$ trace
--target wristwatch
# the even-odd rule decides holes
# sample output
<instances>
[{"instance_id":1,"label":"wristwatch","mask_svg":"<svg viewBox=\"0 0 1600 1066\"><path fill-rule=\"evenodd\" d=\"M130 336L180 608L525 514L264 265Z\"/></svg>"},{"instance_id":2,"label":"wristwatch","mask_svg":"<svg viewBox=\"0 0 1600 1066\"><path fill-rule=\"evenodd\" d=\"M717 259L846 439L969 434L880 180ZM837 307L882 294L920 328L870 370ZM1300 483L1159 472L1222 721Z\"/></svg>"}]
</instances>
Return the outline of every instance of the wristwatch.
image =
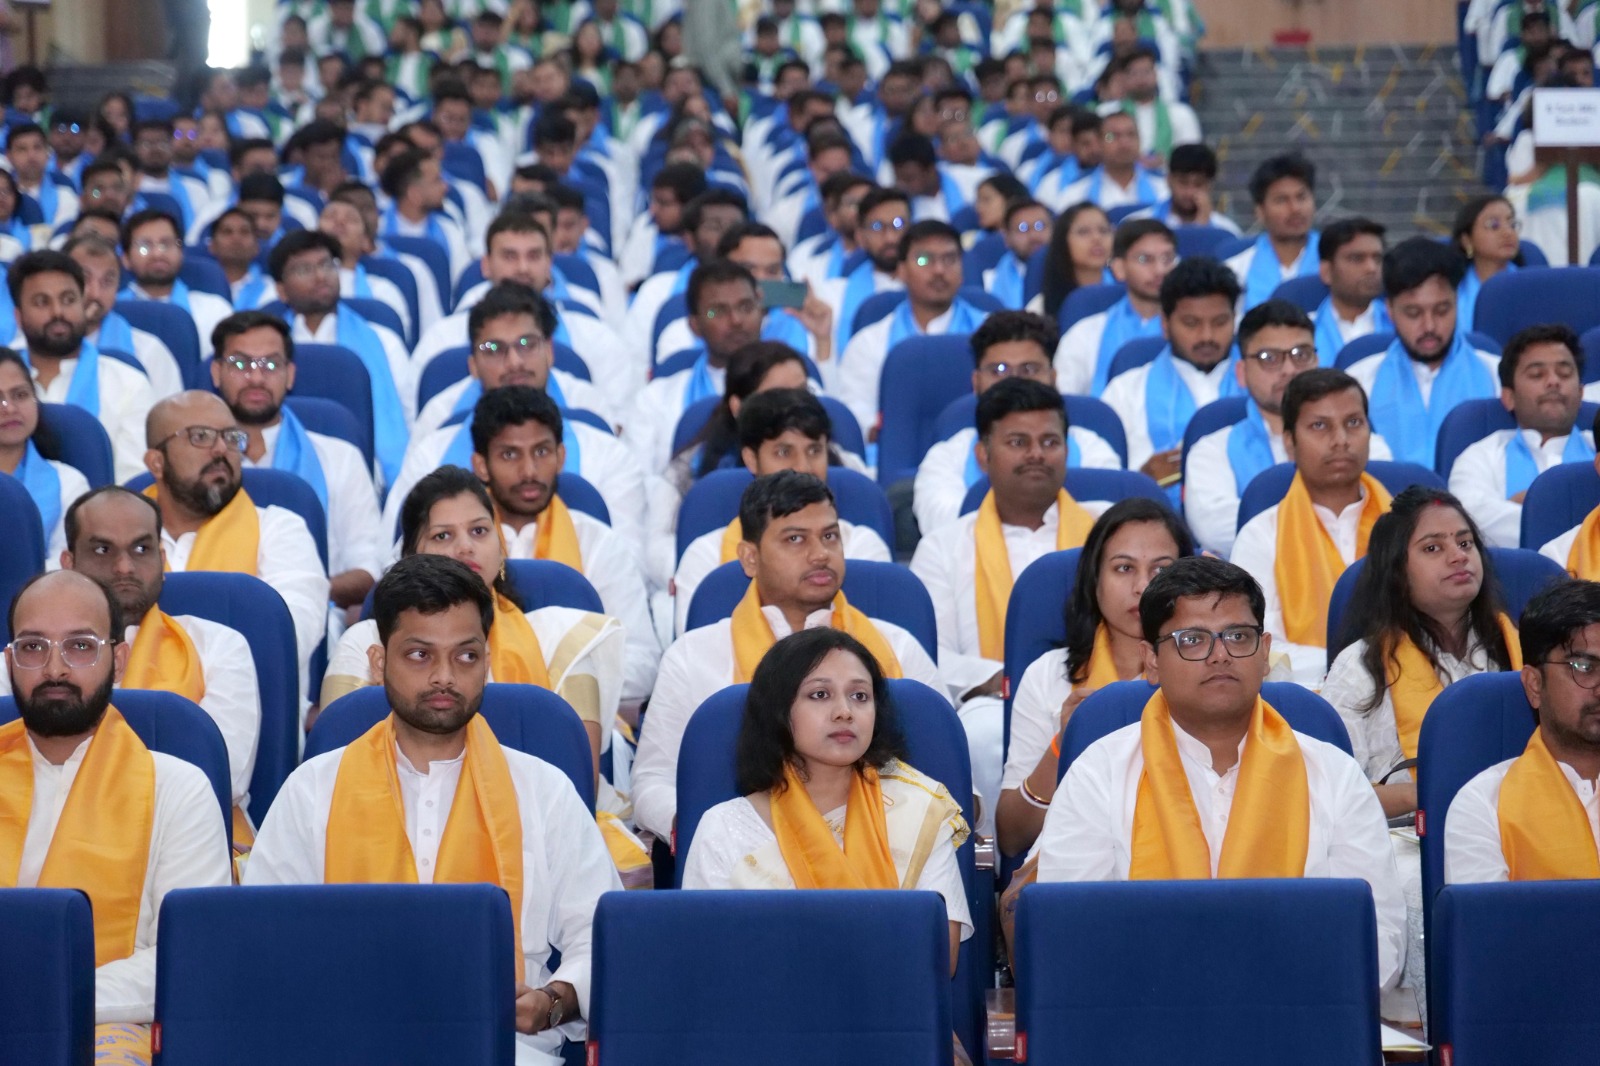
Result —
<instances>
[{"instance_id":1,"label":"wristwatch","mask_svg":"<svg viewBox=\"0 0 1600 1066\"><path fill-rule=\"evenodd\" d=\"M553 1030L563 1023L567 1016L567 1010L565 1000L553 983L540 989L553 1001L547 1020L547 1028Z\"/></svg>"}]
</instances>

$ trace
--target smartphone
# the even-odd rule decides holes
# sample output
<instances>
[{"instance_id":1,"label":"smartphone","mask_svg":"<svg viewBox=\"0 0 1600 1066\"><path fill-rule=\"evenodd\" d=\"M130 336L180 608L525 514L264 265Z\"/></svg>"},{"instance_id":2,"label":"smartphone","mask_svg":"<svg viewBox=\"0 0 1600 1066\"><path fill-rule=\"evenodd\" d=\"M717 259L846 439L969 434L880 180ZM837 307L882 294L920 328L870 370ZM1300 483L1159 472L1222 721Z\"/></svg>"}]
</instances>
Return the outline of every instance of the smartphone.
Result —
<instances>
[{"instance_id":1,"label":"smartphone","mask_svg":"<svg viewBox=\"0 0 1600 1066\"><path fill-rule=\"evenodd\" d=\"M807 293L807 286L805 282L786 280L763 280L759 282L764 309L785 308L799 309L803 306Z\"/></svg>"}]
</instances>

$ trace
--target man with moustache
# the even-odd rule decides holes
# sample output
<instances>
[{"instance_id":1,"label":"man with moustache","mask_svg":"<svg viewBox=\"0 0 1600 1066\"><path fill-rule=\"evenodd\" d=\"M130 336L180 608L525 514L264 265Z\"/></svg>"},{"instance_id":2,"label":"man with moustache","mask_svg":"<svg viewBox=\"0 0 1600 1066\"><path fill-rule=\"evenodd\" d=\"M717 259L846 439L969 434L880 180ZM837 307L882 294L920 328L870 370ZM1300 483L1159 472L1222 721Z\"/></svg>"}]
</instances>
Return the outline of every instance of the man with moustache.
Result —
<instances>
[{"instance_id":1,"label":"man with moustache","mask_svg":"<svg viewBox=\"0 0 1600 1066\"><path fill-rule=\"evenodd\" d=\"M1350 218L1331 223L1322 233L1318 242L1320 279L1331 290L1314 314L1317 347L1321 365L1332 366L1343 346L1361 337L1393 328L1381 297L1383 292L1382 271L1386 229L1380 224L1364 218Z\"/></svg>"},{"instance_id":2,"label":"man with moustache","mask_svg":"<svg viewBox=\"0 0 1600 1066\"><path fill-rule=\"evenodd\" d=\"M150 332L136 328L114 307L121 288L122 270L115 237L107 240L95 232L80 232L65 243L61 249L80 266L85 277L84 298L85 337L101 350L132 355L144 369L153 399L174 394L184 388L181 368L165 341Z\"/></svg>"},{"instance_id":3,"label":"man with moustache","mask_svg":"<svg viewBox=\"0 0 1600 1066\"><path fill-rule=\"evenodd\" d=\"M900 260L900 240L911 219L910 196L899 189L872 187L857 203L855 238L866 257L849 272L826 282L818 292L835 310L835 352L844 352L854 332L854 318L862 303L874 293L904 288L897 273ZM824 379L832 379L834 367L824 364Z\"/></svg>"},{"instance_id":4,"label":"man with moustache","mask_svg":"<svg viewBox=\"0 0 1600 1066\"><path fill-rule=\"evenodd\" d=\"M212 293L190 289L180 276L185 253L181 227L176 219L160 210L148 209L131 215L123 224L121 234L123 264L134 279L124 299L146 300L178 307L192 319L198 334L203 360L211 355L211 334L217 323L233 312L231 302Z\"/></svg>"},{"instance_id":5,"label":"man with moustache","mask_svg":"<svg viewBox=\"0 0 1600 1066\"><path fill-rule=\"evenodd\" d=\"M228 850L213 791L203 771L185 761L147 748L111 703L113 684L124 675L128 658L120 607L106 588L83 574L61 571L35 576L9 604L13 638L4 655L20 718L0 728L0 853L0 888L76 888L91 898L95 931L94 1001L96 1062L110 1066L148 1066L155 995L157 914L167 893L175 889L226 885L232 880Z\"/></svg>"}]
</instances>

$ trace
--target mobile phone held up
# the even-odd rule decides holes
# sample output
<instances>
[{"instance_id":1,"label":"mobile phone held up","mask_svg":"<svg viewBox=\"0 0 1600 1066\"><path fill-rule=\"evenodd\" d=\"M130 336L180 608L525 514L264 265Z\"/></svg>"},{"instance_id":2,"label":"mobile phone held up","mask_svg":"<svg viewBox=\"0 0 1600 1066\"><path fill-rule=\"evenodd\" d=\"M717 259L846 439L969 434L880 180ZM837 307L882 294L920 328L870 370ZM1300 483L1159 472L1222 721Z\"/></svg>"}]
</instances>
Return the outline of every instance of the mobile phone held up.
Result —
<instances>
[{"instance_id":1,"label":"mobile phone held up","mask_svg":"<svg viewBox=\"0 0 1600 1066\"><path fill-rule=\"evenodd\" d=\"M763 309L785 308L798 309L803 306L807 293L807 286L805 282L788 280L763 280L759 282Z\"/></svg>"}]
</instances>

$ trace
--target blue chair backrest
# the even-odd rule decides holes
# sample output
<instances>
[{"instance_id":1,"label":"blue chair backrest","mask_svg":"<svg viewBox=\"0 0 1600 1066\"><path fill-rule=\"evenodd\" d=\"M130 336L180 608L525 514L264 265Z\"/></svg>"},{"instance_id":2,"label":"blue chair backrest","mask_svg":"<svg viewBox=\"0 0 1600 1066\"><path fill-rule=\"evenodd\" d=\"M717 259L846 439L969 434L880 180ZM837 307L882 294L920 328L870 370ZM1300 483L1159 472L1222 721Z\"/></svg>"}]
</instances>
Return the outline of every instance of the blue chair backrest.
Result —
<instances>
[{"instance_id":1,"label":"blue chair backrest","mask_svg":"<svg viewBox=\"0 0 1600 1066\"><path fill-rule=\"evenodd\" d=\"M449 300L453 290L448 250L437 243L425 237L386 236L382 240L388 249L399 255L411 256L421 260L433 276L440 302Z\"/></svg>"},{"instance_id":2,"label":"blue chair backrest","mask_svg":"<svg viewBox=\"0 0 1600 1066\"><path fill-rule=\"evenodd\" d=\"M179 274L180 279L191 289L215 295L232 303L233 297L231 286L219 263L208 255L197 255L187 250Z\"/></svg>"},{"instance_id":3,"label":"blue chair backrest","mask_svg":"<svg viewBox=\"0 0 1600 1066\"><path fill-rule=\"evenodd\" d=\"M167 1066L192 1066L225 1062L238 1066L259 1066L287 1062L316 1066L361 1062L511 1063L516 1055L512 904L499 886L483 884L342 884L338 885L230 887L173 891L163 902L156 965L155 1021L161 1028L161 1061ZM238 1034L256 1029L263 1015L295 1019L241 1041ZM341 981L306 981L306 973L340 974ZM430 960L417 973L415 958Z\"/></svg>"},{"instance_id":4,"label":"blue chair backrest","mask_svg":"<svg viewBox=\"0 0 1600 1066\"><path fill-rule=\"evenodd\" d=\"M1523 504L1520 542L1522 547L1537 551L1545 544L1582 522L1589 512L1600 505L1600 475L1591 464L1574 464L1556 465L1537 477L1528 489Z\"/></svg>"},{"instance_id":5,"label":"blue chair backrest","mask_svg":"<svg viewBox=\"0 0 1600 1066\"><path fill-rule=\"evenodd\" d=\"M1515 418L1497 398L1463 400L1445 416L1437 436L1435 466L1439 474L1448 480L1454 462L1465 449L1496 432L1516 428ZM1580 431L1592 426L1600 405L1590 402L1581 403L1575 426Z\"/></svg>"},{"instance_id":6,"label":"blue chair backrest","mask_svg":"<svg viewBox=\"0 0 1600 1066\"><path fill-rule=\"evenodd\" d=\"M865 459L865 440L854 414L840 401L831 396L821 395L817 397L829 416L831 442L844 450ZM709 396L696 401L683 411L674 430L671 454L676 455L688 447L702 430L722 400L721 396Z\"/></svg>"},{"instance_id":7,"label":"blue chair backrest","mask_svg":"<svg viewBox=\"0 0 1600 1066\"><path fill-rule=\"evenodd\" d=\"M1066 644L1065 608L1070 603L1082 549L1075 548L1046 554L1030 564L1014 582L1007 609L1004 637L1005 708L1003 752L1009 752L1010 715L1015 691L1027 667L1043 655Z\"/></svg>"},{"instance_id":8,"label":"blue chair backrest","mask_svg":"<svg viewBox=\"0 0 1600 1066\"><path fill-rule=\"evenodd\" d=\"M566 278L568 284L599 295L601 291L600 283L593 267L584 256L578 253L564 253L553 256L553 264Z\"/></svg>"},{"instance_id":9,"label":"blue chair backrest","mask_svg":"<svg viewBox=\"0 0 1600 1066\"><path fill-rule=\"evenodd\" d=\"M113 452L107 432L96 417L83 408L70 404L40 403L40 425L54 434L59 459L83 473L91 489L110 484L114 478Z\"/></svg>"},{"instance_id":10,"label":"blue chair backrest","mask_svg":"<svg viewBox=\"0 0 1600 1066\"><path fill-rule=\"evenodd\" d=\"M966 335L915 336L899 343L888 352L881 374L880 397L881 421L878 438L878 480L884 487L913 476L928 448L938 440L934 428L941 413L955 400L972 392L973 355Z\"/></svg>"},{"instance_id":11,"label":"blue chair backrest","mask_svg":"<svg viewBox=\"0 0 1600 1066\"><path fill-rule=\"evenodd\" d=\"M1074 760L1096 741L1119 729L1137 722L1156 687L1143 680L1131 680L1107 685L1086 698L1072 714L1062 734L1058 777L1064 775ZM1261 689L1261 697L1278 711L1295 731L1336 746L1348 753L1353 750L1347 729L1335 710L1319 695L1296 684L1285 682L1266 682Z\"/></svg>"},{"instance_id":12,"label":"blue chair backrest","mask_svg":"<svg viewBox=\"0 0 1600 1066\"><path fill-rule=\"evenodd\" d=\"M282 784L299 760L301 699L297 690L298 656L293 618L277 590L253 575L211 572L180 572L166 575L160 596L160 608L171 616L194 615L239 631L249 646L257 680L261 722L250 789L250 816L259 827Z\"/></svg>"},{"instance_id":13,"label":"blue chair backrest","mask_svg":"<svg viewBox=\"0 0 1600 1066\"><path fill-rule=\"evenodd\" d=\"M1240 1035L1249 1032L1248 1062L1327 1066L1381 1063L1377 969L1377 928L1370 887L1361 880L1309 878L1297 879L1030 884L1022 891L1016 923L1016 1035L1031 1064L1166 1062L1213 1066L1240 1062ZM1219 935L1231 945L1228 952L1210 955L1201 946Z\"/></svg>"},{"instance_id":14,"label":"blue chair backrest","mask_svg":"<svg viewBox=\"0 0 1600 1066\"><path fill-rule=\"evenodd\" d=\"M1530 325L1552 322L1563 322L1579 334L1600 325L1600 268L1584 267L1533 267L1497 274L1484 283L1478 297L1472 330L1487 334L1503 345L1519 330Z\"/></svg>"},{"instance_id":15,"label":"blue chair backrest","mask_svg":"<svg viewBox=\"0 0 1600 1066\"><path fill-rule=\"evenodd\" d=\"M408 347L414 347L420 334L420 297L415 276L401 261L373 256L362 257L361 263L368 273L388 281L397 288L406 304L411 328L401 335Z\"/></svg>"},{"instance_id":16,"label":"blue chair backrest","mask_svg":"<svg viewBox=\"0 0 1600 1066\"><path fill-rule=\"evenodd\" d=\"M873 323L885 317L907 297L903 290L892 290L873 294L865 299L857 309L853 318L851 330L852 336Z\"/></svg>"},{"instance_id":17,"label":"blue chair backrest","mask_svg":"<svg viewBox=\"0 0 1600 1066\"><path fill-rule=\"evenodd\" d=\"M1580 336L1580 345L1583 355L1583 362L1580 377L1585 385L1600 381L1600 326L1584 331ZM1597 255L1600 255L1600 248L1597 248Z\"/></svg>"},{"instance_id":18,"label":"blue chair backrest","mask_svg":"<svg viewBox=\"0 0 1600 1066\"><path fill-rule=\"evenodd\" d=\"M1253 517L1282 501L1295 475L1296 469L1294 463L1279 463L1255 476L1241 493L1238 513L1237 528L1241 529ZM1431 469L1418 464L1392 461L1370 460L1367 465L1367 472L1379 481L1393 496L1414 484L1443 490L1447 487L1443 479Z\"/></svg>"},{"instance_id":19,"label":"blue chair backrest","mask_svg":"<svg viewBox=\"0 0 1600 1066\"><path fill-rule=\"evenodd\" d=\"M1115 451L1125 466L1127 462L1126 433L1119 416L1101 400L1089 396L1063 395L1069 425L1073 428L1088 430L1101 438ZM933 443L947 440L961 430L975 428L977 395L969 393L959 397L946 406L935 421L933 429Z\"/></svg>"},{"instance_id":20,"label":"blue chair backrest","mask_svg":"<svg viewBox=\"0 0 1600 1066\"><path fill-rule=\"evenodd\" d=\"M290 396L308 396L332 401L346 408L355 418L363 442L363 454L372 454L374 450L374 421L370 374L355 352L337 345L300 344L296 346L295 360L296 378Z\"/></svg>"},{"instance_id":21,"label":"blue chair backrest","mask_svg":"<svg viewBox=\"0 0 1600 1066\"><path fill-rule=\"evenodd\" d=\"M464 142L444 142L442 166L448 176L469 182L481 190L487 190L487 175L482 157L475 148Z\"/></svg>"},{"instance_id":22,"label":"blue chair backrest","mask_svg":"<svg viewBox=\"0 0 1600 1066\"><path fill-rule=\"evenodd\" d=\"M648 1066L691 1059L699 1066L740 1066L751 1061L753 1047L765 1066L873 1066L886 1062L932 1064L950 1059L953 1015L948 981L948 935L943 900L929 892L770 891L614 892L602 896L594 920L594 984L588 1021L592 1046L604 1046L606 1066ZM660 996L660 959L673 959L674 996ZM839 974L871 970L871 981L840 981Z\"/></svg>"},{"instance_id":23,"label":"blue chair backrest","mask_svg":"<svg viewBox=\"0 0 1600 1066\"><path fill-rule=\"evenodd\" d=\"M502 745L536 757L557 767L567 776L585 805L592 811L595 803L595 771L587 733L575 710L556 693L536 686L493 683L486 686L480 712ZM374 685L348 692L323 708L307 735L304 756L306 760L352 743L385 718L391 710L384 688Z\"/></svg>"},{"instance_id":24,"label":"blue chair backrest","mask_svg":"<svg viewBox=\"0 0 1600 1066\"><path fill-rule=\"evenodd\" d=\"M1189 258L1197 256L1214 256L1223 243L1232 240L1234 235L1230 231L1214 226L1180 226L1174 230L1178 253L1181 258Z\"/></svg>"},{"instance_id":25,"label":"blue chair backrest","mask_svg":"<svg viewBox=\"0 0 1600 1066\"><path fill-rule=\"evenodd\" d=\"M660 350L660 337L669 325L688 316L686 293L674 293L665 300L659 309L653 323L650 341L653 363L658 363L661 356L669 354Z\"/></svg>"},{"instance_id":26,"label":"blue chair backrest","mask_svg":"<svg viewBox=\"0 0 1600 1066\"><path fill-rule=\"evenodd\" d=\"M687 261L690 255L688 248L681 240L673 239L659 247L652 265L651 273L659 273L664 271L680 269Z\"/></svg>"},{"instance_id":27,"label":"blue chair backrest","mask_svg":"<svg viewBox=\"0 0 1600 1066\"><path fill-rule=\"evenodd\" d=\"M1058 314L1059 325L1063 334L1080 320L1105 311L1125 294L1125 288L1122 284L1107 283L1081 286L1071 291L1062 302Z\"/></svg>"},{"instance_id":28,"label":"blue chair backrest","mask_svg":"<svg viewBox=\"0 0 1600 1066\"><path fill-rule=\"evenodd\" d=\"M363 437L359 421L349 408L332 400L310 396L287 396L285 404L298 418L308 431L345 441L360 450L368 467L373 464L372 441Z\"/></svg>"},{"instance_id":29,"label":"blue chair backrest","mask_svg":"<svg viewBox=\"0 0 1600 1066\"><path fill-rule=\"evenodd\" d=\"M1230 235L1228 239L1220 243L1212 253L1215 258L1224 261L1244 251L1255 243L1256 237Z\"/></svg>"},{"instance_id":30,"label":"blue chair backrest","mask_svg":"<svg viewBox=\"0 0 1600 1066\"><path fill-rule=\"evenodd\" d=\"M564 564L550 560L524 559L507 559L505 563L510 584L527 611L554 606L603 614L602 601L592 585L582 573ZM375 590L369 590L363 604L361 620L371 619Z\"/></svg>"},{"instance_id":31,"label":"blue chair backrest","mask_svg":"<svg viewBox=\"0 0 1600 1066\"><path fill-rule=\"evenodd\" d=\"M193 317L180 307L151 300L122 298L115 301L114 310L125 317L132 327L155 336L168 348L178 365L183 382L187 388L207 388L210 383L201 379L202 346Z\"/></svg>"},{"instance_id":32,"label":"blue chair backrest","mask_svg":"<svg viewBox=\"0 0 1600 1066\"><path fill-rule=\"evenodd\" d=\"M120 687L114 690L112 701L131 728L147 748L185 761L201 770L206 776L218 803L226 837L232 847L232 813L231 782L226 745L216 724L202 709L182 696L166 691L125 689ZM14 696L0 696L0 725L8 724L19 717Z\"/></svg>"},{"instance_id":33,"label":"blue chair backrest","mask_svg":"<svg viewBox=\"0 0 1600 1066\"><path fill-rule=\"evenodd\" d=\"M556 490L568 507L586 514L610 526L611 519L607 505L597 489L588 481L579 475L569 472L564 472L559 475Z\"/></svg>"},{"instance_id":34,"label":"blue chair backrest","mask_svg":"<svg viewBox=\"0 0 1600 1066\"><path fill-rule=\"evenodd\" d=\"M1562 566L1532 550L1490 547L1488 551L1503 605L1513 620L1519 617L1533 595L1552 584L1564 581L1568 576ZM1327 628L1328 661L1330 665L1340 651L1361 637L1356 621L1360 614L1351 618L1350 629L1345 628L1360 573L1364 570L1365 559L1359 559L1344 570L1330 595Z\"/></svg>"},{"instance_id":35,"label":"blue chair backrest","mask_svg":"<svg viewBox=\"0 0 1600 1066\"><path fill-rule=\"evenodd\" d=\"M1067 469L1063 485L1075 501L1104 501L1115 502L1132 497L1143 497L1170 506L1170 498L1153 479L1141 472L1080 467ZM968 490L962 505L961 514L977 510L990 487L987 476L979 478Z\"/></svg>"},{"instance_id":36,"label":"blue chair backrest","mask_svg":"<svg viewBox=\"0 0 1600 1066\"><path fill-rule=\"evenodd\" d=\"M994 267L1008 251L1003 235L998 233L985 233L979 237L965 253L963 260L963 277L973 279L980 278L984 272Z\"/></svg>"},{"instance_id":37,"label":"blue chair backrest","mask_svg":"<svg viewBox=\"0 0 1600 1066\"><path fill-rule=\"evenodd\" d=\"M28 194L21 194L18 198L15 215L16 219L26 226L42 225L48 222L53 225L54 219L48 220L44 218L42 207L36 198Z\"/></svg>"},{"instance_id":38,"label":"blue chair backrest","mask_svg":"<svg viewBox=\"0 0 1600 1066\"><path fill-rule=\"evenodd\" d=\"M850 603L871 617L897 625L918 640L930 657L936 659L938 646L936 617L931 598L919 580L908 568L899 564L862 560L848 560L841 589ZM728 618L750 584L736 560L719 566L707 575L695 591L686 617L685 628L690 630Z\"/></svg>"},{"instance_id":39,"label":"blue chair backrest","mask_svg":"<svg viewBox=\"0 0 1600 1066\"><path fill-rule=\"evenodd\" d=\"M325 571L329 563L326 516L320 501L309 484L293 473L269 468L250 468L243 471L243 489L258 507L277 506L292 511L303 519L316 545ZM124 483L131 491L142 492L155 482L152 475L144 471Z\"/></svg>"},{"instance_id":40,"label":"blue chair backrest","mask_svg":"<svg viewBox=\"0 0 1600 1066\"><path fill-rule=\"evenodd\" d=\"M1107 210L1108 219L1114 227L1131 215L1149 208L1154 204L1145 203L1115 206Z\"/></svg>"},{"instance_id":41,"label":"blue chair backrest","mask_svg":"<svg viewBox=\"0 0 1600 1066\"><path fill-rule=\"evenodd\" d=\"M1519 254L1525 267L1549 267L1549 262L1543 250L1536 244L1523 238L1519 243Z\"/></svg>"},{"instance_id":42,"label":"blue chair backrest","mask_svg":"<svg viewBox=\"0 0 1600 1066\"><path fill-rule=\"evenodd\" d=\"M679 509L676 537L676 550L678 559L693 541L703 534L722 529L738 515L740 497L754 478L749 471L741 466L736 469L715 470L697 480L687 492ZM829 467L827 481L834 494L840 518L873 529L887 545L894 543L892 513L881 489L867 477L845 467Z\"/></svg>"},{"instance_id":43,"label":"blue chair backrest","mask_svg":"<svg viewBox=\"0 0 1600 1066\"><path fill-rule=\"evenodd\" d=\"M1185 428L1182 443L1182 460L1184 476L1187 481L1187 458L1192 447L1202 438L1243 421L1247 413L1247 397L1225 397L1200 407Z\"/></svg>"},{"instance_id":44,"label":"blue chair backrest","mask_svg":"<svg viewBox=\"0 0 1600 1066\"><path fill-rule=\"evenodd\" d=\"M1386 331L1380 331L1350 340L1337 354L1334 365L1337 369L1346 370L1361 360L1384 351L1394 339L1394 333Z\"/></svg>"},{"instance_id":45,"label":"blue chair backrest","mask_svg":"<svg viewBox=\"0 0 1600 1066\"><path fill-rule=\"evenodd\" d=\"M0 889L0 927L7 931L0 941L0 1019L0 1061L45 1066L81 1066L94 1060L95 992L95 940L89 898L76 889Z\"/></svg>"},{"instance_id":46,"label":"blue chair backrest","mask_svg":"<svg viewBox=\"0 0 1600 1066\"><path fill-rule=\"evenodd\" d=\"M1600 974L1573 945L1600 943L1600 881L1572 881L1452 885L1437 899L1432 943L1437 970L1430 964L1429 990L1436 1006L1429 1011L1429 1040L1437 1047L1448 1047L1459 1063L1510 1062L1578 1064L1591 1061L1600 1041L1600 1017L1592 1008L1600 994Z\"/></svg>"},{"instance_id":47,"label":"blue chair backrest","mask_svg":"<svg viewBox=\"0 0 1600 1066\"><path fill-rule=\"evenodd\" d=\"M341 301L370 323L385 327L403 341L406 334L402 319L398 312L388 305L376 299L355 297L342 297Z\"/></svg>"},{"instance_id":48,"label":"blue chair backrest","mask_svg":"<svg viewBox=\"0 0 1600 1066\"><path fill-rule=\"evenodd\" d=\"M6 516L0 528L6 547L0 554L0 600L8 604L27 581L45 568L46 540L39 511L24 485L13 476L0 476L0 513ZM0 616L0 634L7 644L10 640L9 619Z\"/></svg>"},{"instance_id":49,"label":"blue chair backrest","mask_svg":"<svg viewBox=\"0 0 1600 1066\"><path fill-rule=\"evenodd\" d=\"M1142 337L1129 340L1114 354L1108 369L1108 381L1122 374L1154 361L1168 343L1163 337Z\"/></svg>"},{"instance_id":50,"label":"blue chair backrest","mask_svg":"<svg viewBox=\"0 0 1600 1066\"><path fill-rule=\"evenodd\" d=\"M1273 292L1273 298L1284 299L1298 306L1309 315L1314 315L1321 304L1329 296L1329 287L1316 275L1308 275L1290 279L1280 284Z\"/></svg>"},{"instance_id":51,"label":"blue chair backrest","mask_svg":"<svg viewBox=\"0 0 1600 1066\"><path fill-rule=\"evenodd\" d=\"M136 195L144 200L146 209L162 212L182 221L186 221L184 213L177 199L169 194L148 190L139 190Z\"/></svg>"},{"instance_id":52,"label":"blue chair backrest","mask_svg":"<svg viewBox=\"0 0 1600 1066\"><path fill-rule=\"evenodd\" d=\"M419 378L417 407L419 411L439 393L470 376L468 347L461 346L443 350L426 363ZM553 367L585 381L591 381L589 368L569 345L554 342L552 346L554 357Z\"/></svg>"}]
</instances>

